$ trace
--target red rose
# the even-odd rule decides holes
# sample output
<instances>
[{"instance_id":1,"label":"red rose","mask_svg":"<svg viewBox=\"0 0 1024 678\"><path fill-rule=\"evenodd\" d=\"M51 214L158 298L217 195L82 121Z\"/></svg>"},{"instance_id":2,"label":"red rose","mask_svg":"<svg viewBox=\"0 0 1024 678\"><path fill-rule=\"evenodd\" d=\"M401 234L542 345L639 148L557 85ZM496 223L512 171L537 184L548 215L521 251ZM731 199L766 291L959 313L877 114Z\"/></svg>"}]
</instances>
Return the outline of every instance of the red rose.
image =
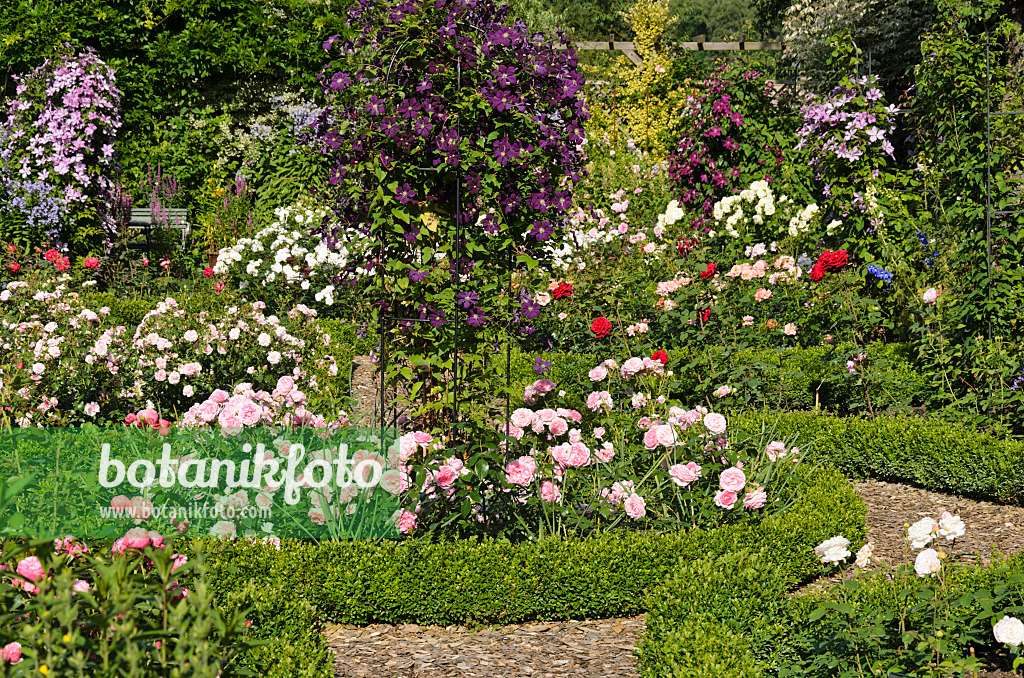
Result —
<instances>
[{"instance_id":1,"label":"red rose","mask_svg":"<svg viewBox=\"0 0 1024 678\"><path fill-rule=\"evenodd\" d=\"M701 321L706 323L709 319L711 314L711 309L706 307L701 313Z\"/></svg>"},{"instance_id":2,"label":"red rose","mask_svg":"<svg viewBox=\"0 0 1024 678\"><path fill-rule=\"evenodd\" d=\"M6 250L8 254L13 254L17 251L17 247L12 243L8 243L6 246Z\"/></svg>"},{"instance_id":3,"label":"red rose","mask_svg":"<svg viewBox=\"0 0 1024 678\"><path fill-rule=\"evenodd\" d=\"M83 260L83 267L90 269L95 269L99 266L99 261L97 257L88 257Z\"/></svg>"},{"instance_id":4,"label":"red rose","mask_svg":"<svg viewBox=\"0 0 1024 678\"><path fill-rule=\"evenodd\" d=\"M44 256L47 261L52 263L56 263L60 260L61 256L57 251L53 249L49 249Z\"/></svg>"},{"instance_id":5,"label":"red rose","mask_svg":"<svg viewBox=\"0 0 1024 678\"><path fill-rule=\"evenodd\" d=\"M21 268L19 263L15 262L10 262L7 267L11 273L17 273Z\"/></svg>"},{"instance_id":6,"label":"red rose","mask_svg":"<svg viewBox=\"0 0 1024 678\"><path fill-rule=\"evenodd\" d=\"M552 296L555 300L571 296L573 293L573 288L572 283L561 283L552 290Z\"/></svg>"},{"instance_id":7,"label":"red rose","mask_svg":"<svg viewBox=\"0 0 1024 678\"><path fill-rule=\"evenodd\" d=\"M715 263L708 263L706 271L700 273L700 278L705 280L713 277L715 273L717 267Z\"/></svg>"},{"instance_id":8,"label":"red rose","mask_svg":"<svg viewBox=\"0 0 1024 678\"><path fill-rule=\"evenodd\" d=\"M825 251L819 259L826 270L837 270L845 266L848 262L847 252L844 250L839 250L834 252Z\"/></svg>"},{"instance_id":9,"label":"red rose","mask_svg":"<svg viewBox=\"0 0 1024 678\"><path fill-rule=\"evenodd\" d=\"M809 275L812 281L819 281L823 277L825 272L823 267L819 260L819 263L815 263L810 272Z\"/></svg>"},{"instance_id":10,"label":"red rose","mask_svg":"<svg viewBox=\"0 0 1024 678\"><path fill-rule=\"evenodd\" d=\"M654 353L651 357L651 361L660 361L663 365L667 365L668 357L666 351L660 350Z\"/></svg>"},{"instance_id":11,"label":"red rose","mask_svg":"<svg viewBox=\"0 0 1024 678\"><path fill-rule=\"evenodd\" d=\"M592 322L591 329L597 338L605 338L610 332L612 327L610 321L605 317L602 316L597 318Z\"/></svg>"},{"instance_id":12,"label":"red rose","mask_svg":"<svg viewBox=\"0 0 1024 678\"><path fill-rule=\"evenodd\" d=\"M697 244L695 239L686 238L679 242L677 246L677 251L680 257L686 257L694 246Z\"/></svg>"},{"instance_id":13,"label":"red rose","mask_svg":"<svg viewBox=\"0 0 1024 678\"><path fill-rule=\"evenodd\" d=\"M203 271L203 275L206 277L212 277L214 274L213 268L209 267L205 267Z\"/></svg>"}]
</instances>

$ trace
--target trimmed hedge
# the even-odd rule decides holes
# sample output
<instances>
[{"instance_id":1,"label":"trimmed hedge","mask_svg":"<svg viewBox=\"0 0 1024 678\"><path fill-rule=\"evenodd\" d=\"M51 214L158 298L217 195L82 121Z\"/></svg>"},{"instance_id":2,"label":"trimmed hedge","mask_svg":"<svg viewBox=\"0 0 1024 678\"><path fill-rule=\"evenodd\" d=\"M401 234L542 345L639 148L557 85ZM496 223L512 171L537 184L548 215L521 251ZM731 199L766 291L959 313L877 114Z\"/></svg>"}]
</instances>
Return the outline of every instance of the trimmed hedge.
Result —
<instances>
[{"instance_id":1,"label":"trimmed hedge","mask_svg":"<svg viewBox=\"0 0 1024 678\"><path fill-rule=\"evenodd\" d=\"M932 490L953 492L967 496L992 499L1005 503L1024 505L1024 443L1000 439L965 426L928 418L882 417L870 420L855 417L841 418L826 413L797 412L774 415L775 429L780 437L799 433L799 440L812 442L810 459L832 466L849 477L860 478L868 477L910 483ZM760 430L763 420L771 421L773 416L762 413L746 413L732 419L733 426L746 431Z\"/></svg>"},{"instance_id":2,"label":"trimmed hedge","mask_svg":"<svg viewBox=\"0 0 1024 678\"><path fill-rule=\"evenodd\" d=\"M322 542L286 541L278 551L244 541L204 543L209 583L222 605L251 607L256 636L276 641L251 659L272 659L267 676L330 676L326 645L321 635L323 621L362 624L374 622L449 625L509 624L527 621L634 615L647 610L646 592L656 589L682 565L683 576L704 576L686 565L720 558L723 565L751 548L761 548L763 569L785 585L819 572L821 566L812 555L813 546L838 532L859 538L864 532L864 505L843 477L834 471L812 470L792 507L763 521L681 533L616 532L587 539L550 540L515 544L500 541L427 543L414 540L378 543L363 541Z\"/></svg>"}]
</instances>

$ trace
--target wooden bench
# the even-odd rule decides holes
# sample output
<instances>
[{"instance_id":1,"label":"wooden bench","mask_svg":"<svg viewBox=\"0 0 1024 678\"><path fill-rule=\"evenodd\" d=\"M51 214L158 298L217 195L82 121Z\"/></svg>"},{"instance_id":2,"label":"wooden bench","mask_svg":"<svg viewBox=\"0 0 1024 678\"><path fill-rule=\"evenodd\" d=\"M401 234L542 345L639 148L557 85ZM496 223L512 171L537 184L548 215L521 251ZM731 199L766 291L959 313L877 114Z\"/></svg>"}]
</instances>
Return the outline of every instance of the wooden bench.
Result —
<instances>
[{"instance_id":1,"label":"wooden bench","mask_svg":"<svg viewBox=\"0 0 1024 678\"><path fill-rule=\"evenodd\" d=\"M148 251L150 236L153 226L150 208L132 208L131 213L131 219L127 227L133 231L145 232L146 238L145 246ZM171 208L166 210L168 223L167 228L181 230L181 243L183 247L186 243L190 228L187 218L187 208Z\"/></svg>"}]
</instances>

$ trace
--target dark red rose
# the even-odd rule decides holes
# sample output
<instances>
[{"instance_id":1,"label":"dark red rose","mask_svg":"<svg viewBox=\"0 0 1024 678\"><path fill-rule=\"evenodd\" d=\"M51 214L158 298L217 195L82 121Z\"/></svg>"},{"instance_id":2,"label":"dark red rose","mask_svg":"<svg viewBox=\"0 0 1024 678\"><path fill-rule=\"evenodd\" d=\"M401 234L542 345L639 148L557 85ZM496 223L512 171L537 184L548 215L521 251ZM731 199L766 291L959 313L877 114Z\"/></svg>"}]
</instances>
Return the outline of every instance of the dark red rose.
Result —
<instances>
[{"instance_id":1,"label":"dark red rose","mask_svg":"<svg viewBox=\"0 0 1024 678\"><path fill-rule=\"evenodd\" d=\"M815 263L810 272L809 275L812 281L819 281L824 275L825 271L820 261L817 263Z\"/></svg>"},{"instance_id":2,"label":"dark red rose","mask_svg":"<svg viewBox=\"0 0 1024 678\"><path fill-rule=\"evenodd\" d=\"M680 257L686 257L690 253L691 249L695 246L697 241L694 239L686 238L679 242L677 246L677 251Z\"/></svg>"},{"instance_id":3,"label":"dark red rose","mask_svg":"<svg viewBox=\"0 0 1024 678\"><path fill-rule=\"evenodd\" d=\"M557 300L562 298L571 296L573 293L573 288L572 283L561 283L551 291L553 299Z\"/></svg>"},{"instance_id":4,"label":"dark red rose","mask_svg":"<svg viewBox=\"0 0 1024 678\"><path fill-rule=\"evenodd\" d=\"M706 307L701 313L701 321L706 323L709 319L711 314L711 309Z\"/></svg>"},{"instance_id":5,"label":"dark red rose","mask_svg":"<svg viewBox=\"0 0 1024 678\"><path fill-rule=\"evenodd\" d=\"M700 278L705 280L713 277L715 273L717 267L715 263L708 263L707 267L705 271L700 273Z\"/></svg>"},{"instance_id":6,"label":"dark red rose","mask_svg":"<svg viewBox=\"0 0 1024 678\"><path fill-rule=\"evenodd\" d=\"M605 338L610 332L612 327L610 321L605 317L602 316L597 318L592 322L591 329L597 338Z\"/></svg>"},{"instance_id":7,"label":"dark red rose","mask_svg":"<svg viewBox=\"0 0 1024 678\"><path fill-rule=\"evenodd\" d=\"M651 355L651 361L660 361L663 365L667 365L668 357L666 351L660 350Z\"/></svg>"}]
</instances>

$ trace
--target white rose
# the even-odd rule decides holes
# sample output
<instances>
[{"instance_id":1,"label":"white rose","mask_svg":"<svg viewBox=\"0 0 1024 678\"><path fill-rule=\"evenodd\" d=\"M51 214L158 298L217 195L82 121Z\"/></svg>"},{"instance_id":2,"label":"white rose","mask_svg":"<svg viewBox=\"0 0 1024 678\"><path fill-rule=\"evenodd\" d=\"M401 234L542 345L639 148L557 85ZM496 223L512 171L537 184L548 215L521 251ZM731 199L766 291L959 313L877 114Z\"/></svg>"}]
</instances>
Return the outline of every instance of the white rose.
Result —
<instances>
[{"instance_id":1,"label":"white rose","mask_svg":"<svg viewBox=\"0 0 1024 678\"><path fill-rule=\"evenodd\" d=\"M911 544L912 548L917 549L923 548L932 542L934 538L934 534L939 528L938 523L931 518L924 518L909 527L907 533L907 539Z\"/></svg>"},{"instance_id":2,"label":"white rose","mask_svg":"<svg viewBox=\"0 0 1024 678\"><path fill-rule=\"evenodd\" d=\"M938 525L938 535L947 539L947 541L952 541L957 538L962 537L965 533L965 525L959 516L953 516L947 511L941 515Z\"/></svg>"},{"instance_id":3,"label":"white rose","mask_svg":"<svg viewBox=\"0 0 1024 678\"><path fill-rule=\"evenodd\" d=\"M1024 643L1024 622L1013 617L1005 616L1000 621L993 626L993 631L996 641L1002 643L1017 647Z\"/></svg>"},{"instance_id":4,"label":"white rose","mask_svg":"<svg viewBox=\"0 0 1024 678\"><path fill-rule=\"evenodd\" d=\"M852 554L847 548L850 544L849 540L841 536L836 536L822 543L815 548L816 555L820 558L822 563L827 564L842 562Z\"/></svg>"},{"instance_id":5,"label":"white rose","mask_svg":"<svg viewBox=\"0 0 1024 678\"><path fill-rule=\"evenodd\" d=\"M920 552L915 561L914 568L919 577L925 577L933 575L941 570L941 563L938 552L933 549L929 548Z\"/></svg>"},{"instance_id":6,"label":"white rose","mask_svg":"<svg viewBox=\"0 0 1024 678\"><path fill-rule=\"evenodd\" d=\"M855 565L862 569L866 569L872 557L873 551L873 543L868 542L857 553L855 561Z\"/></svg>"}]
</instances>

